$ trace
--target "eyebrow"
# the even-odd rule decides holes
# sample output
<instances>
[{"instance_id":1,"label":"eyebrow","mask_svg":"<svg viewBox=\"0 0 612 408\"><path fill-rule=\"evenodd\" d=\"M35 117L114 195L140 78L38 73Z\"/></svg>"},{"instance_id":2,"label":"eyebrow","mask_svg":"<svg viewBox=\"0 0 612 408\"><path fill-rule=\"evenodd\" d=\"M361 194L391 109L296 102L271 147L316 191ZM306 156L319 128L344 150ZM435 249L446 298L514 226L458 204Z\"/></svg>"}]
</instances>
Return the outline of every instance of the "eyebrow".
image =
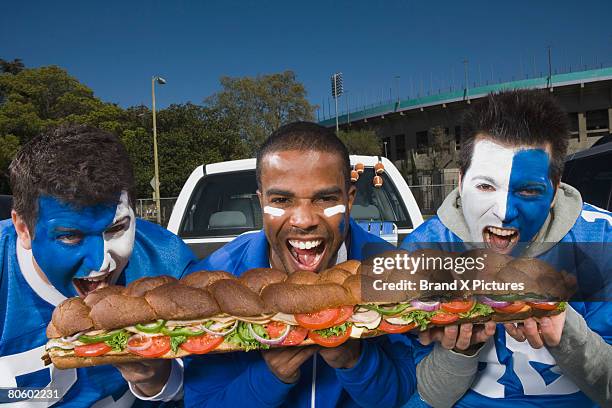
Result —
<instances>
[{"instance_id":1,"label":"eyebrow","mask_svg":"<svg viewBox=\"0 0 612 408\"><path fill-rule=\"evenodd\" d=\"M55 227L57 228L54 228L54 231L63 232L81 232L81 230L77 228Z\"/></svg>"},{"instance_id":2,"label":"eyebrow","mask_svg":"<svg viewBox=\"0 0 612 408\"><path fill-rule=\"evenodd\" d=\"M313 195L313 198L318 198L326 196L333 195L341 194L342 190L337 186L333 186L316 191ZM265 194L266 196L277 195L288 197L295 197L295 193L287 190L273 188L268 190L267 190Z\"/></svg>"},{"instance_id":3,"label":"eyebrow","mask_svg":"<svg viewBox=\"0 0 612 408\"><path fill-rule=\"evenodd\" d=\"M492 178L488 176L478 175L480 176L475 176L474 179L480 179L488 182L492 184L496 184L496 181Z\"/></svg>"},{"instance_id":4,"label":"eyebrow","mask_svg":"<svg viewBox=\"0 0 612 408\"><path fill-rule=\"evenodd\" d=\"M317 191L314 195L314 198L318 198L326 196L342 194L342 191L338 186L331 187Z\"/></svg>"},{"instance_id":5,"label":"eyebrow","mask_svg":"<svg viewBox=\"0 0 612 408\"><path fill-rule=\"evenodd\" d=\"M286 190L272 188L266 191L266 196L277 195L289 197L294 197L295 195L293 192Z\"/></svg>"},{"instance_id":6,"label":"eyebrow","mask_svg":"<svg viewBox=\"0 0 612 408\"><path fill-rule=\"evenodd\" d=\"M130 220L130 216L128 215L126 215L115 222L105 229L109 229L121 224L125 222Z\"/></svg>"}]
</instances>

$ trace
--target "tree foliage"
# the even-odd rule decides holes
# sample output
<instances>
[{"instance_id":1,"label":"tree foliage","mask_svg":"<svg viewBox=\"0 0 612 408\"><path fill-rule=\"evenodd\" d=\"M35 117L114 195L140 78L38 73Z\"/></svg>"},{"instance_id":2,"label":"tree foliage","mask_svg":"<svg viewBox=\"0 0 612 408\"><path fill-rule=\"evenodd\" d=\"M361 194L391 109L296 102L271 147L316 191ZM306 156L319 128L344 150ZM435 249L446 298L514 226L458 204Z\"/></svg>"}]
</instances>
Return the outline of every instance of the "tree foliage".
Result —
<instances>
[{"instance_id":1,"label":"tree foliage","mask_svg":"<svg viewBox=\"0 0 612 408\"><path fill-rule=\"evenodd\" d=\"M23 70L25 67L21 59L17 58L12 61L5 60L0 58L0 72L14 74L16 74Z\"/></svg>"},{"instance_id":2,"label":"tree foliage","mask_svg":"<svg viewBox=\"0 0 612 408\"><path fill-rule=\"evenodd\" d=\"M349 154L372 155L381 155L381 143L374 131L368 130L350 130L348 131L340 131L338 136L347 147Z\"/></svg>"},{"instance_id":3,"label":"tree foliage","mask_svg":"<svg viewBox=\"0 0 612 408\"><path fill-rule=\"evenodd\" d=\"M276 128L291 121L313 119L313 108L305 99L306 92L302 84L297 81L293 72L288 71L283 73L247 78L233 78L225 77L221 79L222 91L206 99L205 104L173 104L157 112L158 147L160 171L160 187L162 197L176 196L189 175L197 166L214 162L244 158L253 154L257 146ZM101 128L117 134L126 146L134 167L138 197L150 198L152 191L150 182L154 175L152 113L147 106L135 106L125 109L115 104L102 101L94 95L93 91L60 67L19 68L20 59L10 63L0 59L0 67L4 73L0 73L0 193L9 193L7 167L20 146L48 128L63 123L84 123Z\"/></svg>"},{"instance_id":4,"label":"tree foliage","mask_svg":"<svg viewBox=\"0 0 612 408\"><path fill-rule=\"evenodd\" d=\"M246 142L250 154L254 155L257 149L272 132L282 125L299 120L312 120L314 116L314 107L306 99L306 90L302 83L297 81L295 73L289 70L281 73L251 77L234 78L225 76L220 79L222 90L204 101L208 106L217 110L224 116L230 118L238 124L241 138Z\"/></svg>"}]
</instances>

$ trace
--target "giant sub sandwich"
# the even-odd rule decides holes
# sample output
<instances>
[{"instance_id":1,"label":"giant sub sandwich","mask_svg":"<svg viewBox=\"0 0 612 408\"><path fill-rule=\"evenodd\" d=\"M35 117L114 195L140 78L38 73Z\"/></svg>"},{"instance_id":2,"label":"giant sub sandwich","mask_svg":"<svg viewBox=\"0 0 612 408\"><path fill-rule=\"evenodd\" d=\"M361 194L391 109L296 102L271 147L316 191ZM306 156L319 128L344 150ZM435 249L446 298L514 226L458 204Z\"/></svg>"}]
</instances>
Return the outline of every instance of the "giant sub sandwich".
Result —
<instances>
[{"instance_id":1,"label":"giant sub sandwich","mask_svg":"<svg viewBox=\"0 0 612 408\"><path fill-rule=\"evenodd\" d=\"M245 351L278 347L317 344L324 347L336 347L351 338L362 338L464 322L512 321L561 313L567 295L559 285L561 274L545 263L534 259L514 259L494 255L477 277L485 279L504 279L518 274L527 281L526 289L519 293L508 292L489 296L481 291L400 290L376 291L381 282L397 283L426 277L433 282L449 281L456 278L453 272L422 269L413 274L391 270L383 276L373 275L370 265L348 260L320 273L298 271L289 275L276 269L260 268L249 270L238 278L224 271L196 271L180 280L166 276L142 278L124 286L109 286L95 290L83 298L70 298L58 305L47 328L47 353L44 358L59 368L69 368L129 362L152 358L178 358L193 354Z\"/></svg>"}]
</instances>

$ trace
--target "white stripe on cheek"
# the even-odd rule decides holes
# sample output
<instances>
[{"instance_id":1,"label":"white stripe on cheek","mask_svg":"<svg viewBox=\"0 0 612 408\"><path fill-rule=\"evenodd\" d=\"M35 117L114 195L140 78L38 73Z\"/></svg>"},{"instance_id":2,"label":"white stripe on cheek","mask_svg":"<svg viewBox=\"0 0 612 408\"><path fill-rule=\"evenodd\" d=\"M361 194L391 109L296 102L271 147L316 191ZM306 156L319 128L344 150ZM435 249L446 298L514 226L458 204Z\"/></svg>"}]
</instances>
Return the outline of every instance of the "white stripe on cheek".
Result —
<instances>
[{"instance_id":1,"label":"white stripe on cheek","mask_svg":"<svg viewBox=\"0 0 612 408\"><path fill-rule=\"evenodd\" d=\"M324 215L327 217L331 217L342 213L342 214L346 212L346 208L345 205L340 204L329 208L324 209Z\"/></svg>"},{"instance_id":2,"label":"white stripe on cheek","mask_svg":"<svg viewBox=\"0 0 612 408\"><path fill-rule=\"evenodd\" d=\"M283 215L284 215L285 211L283 209L270 206L265 206L263 210L264 213L272 216L273 217L279 217Z\"/></svg>"}]
</instances>

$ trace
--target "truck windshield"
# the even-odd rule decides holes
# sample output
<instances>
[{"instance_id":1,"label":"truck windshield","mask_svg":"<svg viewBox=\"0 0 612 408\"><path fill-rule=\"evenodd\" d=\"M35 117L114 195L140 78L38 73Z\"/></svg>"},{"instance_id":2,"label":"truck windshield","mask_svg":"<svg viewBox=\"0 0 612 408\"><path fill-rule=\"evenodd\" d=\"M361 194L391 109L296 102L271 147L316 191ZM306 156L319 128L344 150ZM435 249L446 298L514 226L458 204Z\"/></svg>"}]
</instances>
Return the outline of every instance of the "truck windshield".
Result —
<instances>
[{"instance_id":1,"label":"truck windshield","mask_svg":"<svg viewBox=\"0 0 612 408\"><path fill-rule=\"evenodd\" d=\"M249 170L230 173L210 174L203 178L196 187L190 201L178 235L185 238L204 237L216 237L240 234L249 231L262 229L261 207L256 192L257 188L255 170ZM384 182L382 188L374 188L372 181L375 171L367 167L356 184L357 190L356 198L350 215L358 221L392 221L400 228L412 228L412 222L395 186L389 177L383 174Z\"/></svg>"}]
</instances>

